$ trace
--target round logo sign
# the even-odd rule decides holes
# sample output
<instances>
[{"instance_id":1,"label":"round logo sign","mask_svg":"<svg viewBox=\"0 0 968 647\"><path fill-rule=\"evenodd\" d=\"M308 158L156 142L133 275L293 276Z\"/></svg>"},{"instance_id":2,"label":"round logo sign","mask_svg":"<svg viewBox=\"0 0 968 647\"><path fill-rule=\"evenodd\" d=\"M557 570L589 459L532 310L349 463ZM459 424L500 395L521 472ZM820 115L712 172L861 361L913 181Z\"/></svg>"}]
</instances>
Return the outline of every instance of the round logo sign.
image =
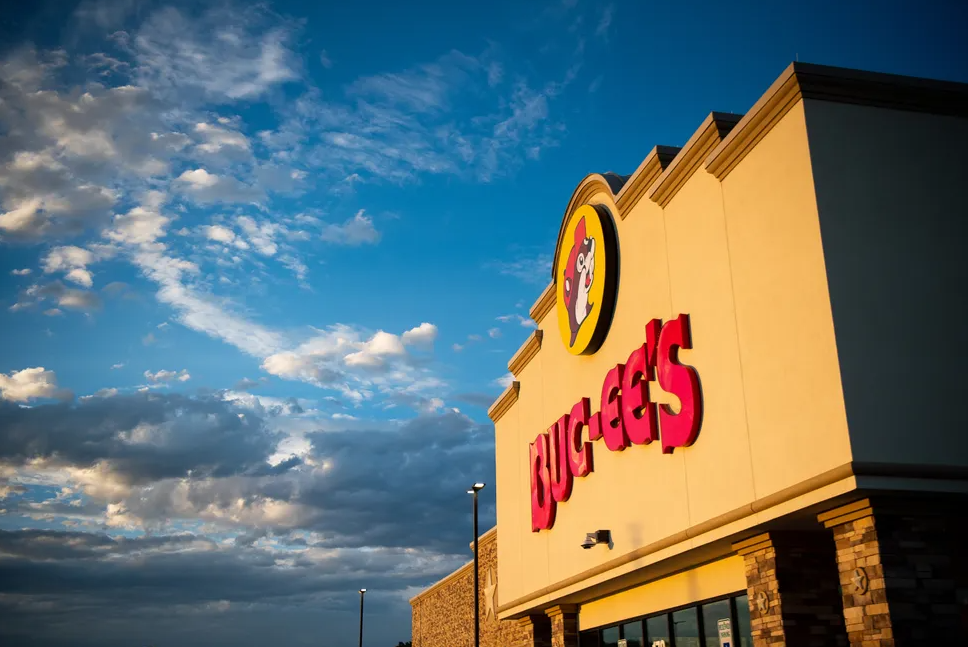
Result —
<instances>
[{"instance_id":1,"label":"round logo sign","mask_svg":"<svg viewBox=\"0 0 968 647\"><path fill-rule=\"evenodd\" d=\"M557 309L559 328L564 343L569 352L576 355L591 354L597 351L606 337L612 316L618 279L618 253L614 223L605 207L584 205L573 213L565 227L556 265Z\"/></svg>"}]
</instances>

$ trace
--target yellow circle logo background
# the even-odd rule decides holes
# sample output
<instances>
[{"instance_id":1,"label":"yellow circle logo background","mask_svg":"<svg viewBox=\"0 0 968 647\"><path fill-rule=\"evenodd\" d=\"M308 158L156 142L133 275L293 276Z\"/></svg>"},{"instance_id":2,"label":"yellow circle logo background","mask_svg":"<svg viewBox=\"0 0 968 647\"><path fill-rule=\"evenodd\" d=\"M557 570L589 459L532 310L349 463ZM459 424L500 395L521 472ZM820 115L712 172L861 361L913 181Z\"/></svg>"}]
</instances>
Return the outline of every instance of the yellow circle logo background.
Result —
<instances>
[{"instance_id":1,"label":"yellow circle logo background","mask_svg":"<svg viewBox=\"0 0 968 647\"><path fill-rule=\"evenodd\" d=\"M602 343L611 319L617 273L617 253L613 223L603 220L610 217L591 205L583 205L572 214L565 230L557 261L556 287L558 324L563 343L570 353L577 355L594 353Z\"/></svg>"}]
</instances>

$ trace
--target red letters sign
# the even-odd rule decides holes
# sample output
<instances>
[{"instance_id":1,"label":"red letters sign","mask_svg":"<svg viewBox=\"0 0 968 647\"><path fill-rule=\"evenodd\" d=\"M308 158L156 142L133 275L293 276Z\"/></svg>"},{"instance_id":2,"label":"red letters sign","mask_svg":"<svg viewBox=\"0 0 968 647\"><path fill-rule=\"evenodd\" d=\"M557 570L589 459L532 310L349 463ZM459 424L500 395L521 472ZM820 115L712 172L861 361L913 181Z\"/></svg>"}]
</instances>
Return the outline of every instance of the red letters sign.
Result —
<instances>
[{"instance_id":1,"label":"red letters sign","mask_svg":"<svg viewBox=\"0 0 968 647\"><path fill-rule=\"evenodd\" d=\"M587 439L594 442L602 437L609 451L622 451L632 445L647 445L660 439L663 453L670 454L678 447L688 447L696 441L702 421L702 405L699 377L695 369L678 363L678 349L692 349L688 315L682 314L664 324L656 318L646 326L646 342L632 352L625 364L618 364L606 373L602 387L599 411L591 415L589 398L583 398L545 432L540 434L530 446L532 525L534 533L554 526L557 504L570 498L575 478L584 477L593 471L592 444L582 441L582 431L587 427ZM658 405L650 399L649 383L657 379L661 388L677 397L681 406L677 414L666 405Z\"/></svg>"}]
</instances>

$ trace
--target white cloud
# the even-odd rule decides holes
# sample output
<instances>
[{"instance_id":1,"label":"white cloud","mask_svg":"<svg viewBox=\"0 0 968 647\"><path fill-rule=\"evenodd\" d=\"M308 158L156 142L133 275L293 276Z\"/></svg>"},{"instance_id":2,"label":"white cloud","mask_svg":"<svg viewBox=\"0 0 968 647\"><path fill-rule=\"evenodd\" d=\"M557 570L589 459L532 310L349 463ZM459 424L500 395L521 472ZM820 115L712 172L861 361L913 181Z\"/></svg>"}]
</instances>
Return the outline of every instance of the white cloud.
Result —
<instances>
[{"instance_id":1,"label":"white cloud","mask_svg":"<svg viewBox=\"0 0 968 647\"><path fill-rule=\"evenodd\" d=\"M204 204L220 202L225 203L254 202L264 195L258 188L244 183L235 177L213 174L202 168L184 171L176 180L179 189L200 204Z\"/></svg>"},{"instance_id":2,"label":"white cloud","mask_svg":"<svg viewBox=\"0 0 968 647\"><path fill-rule=\"evenodd\" d=\"M124 367L126 365L123 363L116 363L111 366L111 369L114 370L119 369Z\"/></svg>"},{"instance_id":3,"label":"white cloud","mask_svg":"<svg viewBox=\"0 0 968 647\"><path fill-rule=\"evenodd\" d=\"M364 215L364 210L360 209L355 216L340 224L328 224L322 231L321 238L327 242L348 245L374 244L380 240L380 234L375 228L371 217Z\"/></svg>"},{"instance_id":4,"label":"white cloud","mask_svg":"<svg viewBox=\"0 0 968 647\"><path fill-rule=\"evenodd\" d=\"M235 234L233 230L225 226L216 224L208 226L202 228L203 232L207 239L228 245L244 250L249 248L249 244L244 240Z\"/></svg>"},{"instance_id":5,"label":"white cloud","mask_svg":"<svg viewBox=\"0 0 968 647\"><path fill-rule=\"evenodd\" d=\"M509 372L494 381L494 384L502 388L506 388L510 386L515 379L512 373Z\"/></svg>"},{"instance_id":6,"label":"white cloud","mask_svg":"<svg viewBox=\"0 0 968 647\"><path fill-rule=\"evenodd\" d=\"M93 394L81 397L80 399L85 401L98 398L108 398L116 396L120 391L116 388L103 388L97 391Z\"/></svg>"},{"instance_id":7,"label":"white cloud","mask_svg":"<svg viewBox=\"0 0 968 647\"><path fill-rule=\"evenodd\" d=\"M29 268L24 268L22 269L16 269L11 271L11 274L17 276L25 276L31 274L32 270Z\"/></svg>"},{"instance_id":8,"label":"white cloud","mask_svg":"<svg viewBox=\"0 0 968 647\"><path fill-rule=\"evenodd\" d=\"M197 123L193 129L205 140L196 147L201 153L214 154L221 152L225 149L242 153L249 153L251 149L250 143L247 137L239 131L232 130L206 123Z\"/></svg>"},{"instance_id":9,"label":"white cloud","mask_svg":"<svg viewBox=\"0 0 968 647\"><path fill-rule=\"evenodd\" d=\"M371 368L376 368L384 366L388 358L401 356L406 353L401 337L382 331L378 331L368 340L362 346L360 350L345 356L344 360L347 365Z\"/></svg>"},{"instance_id":10,"label":"white cloud","mask_svg":"<svg viewBox=\"0 0 968 647\"><path fill-rule=\"evenodd\" d=\"M414 328L403 333L402 338L403 343L408 345L425 346L432 346L438 334L438 330L436 326L425 322Z\"/></svg>"},{"instance_id":11,"label":"white cloud","mask_svg":"<svg viewBox=\"0 0 968 647\"><path fill-rule=\"evenodd\" d=\"M91 273L85 268L96 261L96 256L89 250L74 246L65 246L52 248L43 260L44 273L64 272L66 279L84 287L90 287L94 284Z\"/></svg>"},{"instance_id":12,"label":"white cloud","mask_svg":"<svg viewBox=\"0 0 968 647\"><path fill-rule=\"evenodd\" d=\"M452 350L455 352L460 352L466 348L462 345L455 342L452 346Z\"/></svg>"},{"instance_id":13,"label":"white cloud","mask_svg":"<svg viewBox=\"0 0 968 647\"><path fill-rule=\"evenodd\" d=\"M160 209L166 197L162 192L150 192L143 197L142 204L129 210L127 214L114 216L113 227L104 232L104 236L113 241L130 245L149 245L165 235L165 228L171 220L160 213Z\"/></svg>"},{"instance_id":14,"label":"white cloud","mask_svg":"<svg viewBox=\"0 0 968 647\"><path fill-rule=\"evenodd\" d=\"M63 314L63 313L60 309L54 308L50 308L52 309L45 310L43 314L47 316L59 316Z\"/></svg>"},{"instance_id":15,"label":"white cloud","mask_svg":"<svg viewBox=\"0 0 968 647\"><path fill-rule=\"evenodd\" d=\"M199 98L219 103L229 103L241 99L256 99L283 83L296 79L299 73L298 61L287 46L296 27L295 23L280 23L275 28L263 29L268 17L261 8L219 8L210 10L201 16L186 16L174 8L169 7L156 12L140 29L132 43L138 65L137 76L140 82L160 94L180 97L184 100Z\"/></svg>"},{"instance_id":16,"label":"white cloud","mask_svg":"<svg viewBox=\"0 0 968 647\"><path fill-rule=\"evenodd\" d=\"M26 368L26 369L8 374L0 373L0 398L10 401L19 402L26 402L33 399L48 398L69 399L73 395L68 391L59 389L54 371L46 370L42 367Z\"/></svg>"},{"instance_id":17,"label":"white cloud","mask_svg":"<svg viewBox=\"0 0 968 647\"><path fill-rule=\"evenodd\" d=\"M154 373L145 370L144 375L150 384L158 384L169 383L176 380L183 382L188 381L191 377L186 368L179 371L160 370Z\"/></svg>"},{"instance_id":18,"label":"white cloud","mask_svg":"<svg viewBox=\"0 0 968 647\"><path fill-rule=\"evenodd\" d=\"M501 337L501 332L499 328L492 328L488 330L488 334L490 338L495 339Z\"/></svg>"},{"instance_id":19,"label":"white cloud","mask_svg":"<svg viewBox=\"0 0 968 647\"><path fill-rule=\"evenodd\" d=\"M284 233L283 228L278 224L268 221L259 222L248 216L240 216L237 220L238 225L242 230L248 241L256 251L265 256L272 256L276 254L278 250L278 246L274 240L277 235Z\"/></svg>"}]
</instances>

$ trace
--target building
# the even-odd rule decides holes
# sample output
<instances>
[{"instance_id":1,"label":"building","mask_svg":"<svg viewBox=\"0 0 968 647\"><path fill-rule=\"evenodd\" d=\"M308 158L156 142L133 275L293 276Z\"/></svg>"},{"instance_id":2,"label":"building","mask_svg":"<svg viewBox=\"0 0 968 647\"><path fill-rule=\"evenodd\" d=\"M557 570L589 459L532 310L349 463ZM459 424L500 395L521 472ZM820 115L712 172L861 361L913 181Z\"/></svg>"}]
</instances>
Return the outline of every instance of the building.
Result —
<instances>
[{"instance_id":1,"label":"building","mask_svg":"<svg viewBox=\"0 0 968 647\"><path fill-rule=\"evenodd\" d=\"M591 174L577 186L564 213L549 284L530 311L539 327L509 362L515 380L488 411L496 426L497 524L482 548L481 583L495 588L482 597L483 645L488 647L661 646L968 645L966 549L968 474L968 380L960 365L968 356L968 201L968 85L795 63L788 68L745 115L711 113L682 148L655 146L632 175ZM471 572L467 566L412 600L415 647L472 646Z\"/></svg>"}]
</instances>

